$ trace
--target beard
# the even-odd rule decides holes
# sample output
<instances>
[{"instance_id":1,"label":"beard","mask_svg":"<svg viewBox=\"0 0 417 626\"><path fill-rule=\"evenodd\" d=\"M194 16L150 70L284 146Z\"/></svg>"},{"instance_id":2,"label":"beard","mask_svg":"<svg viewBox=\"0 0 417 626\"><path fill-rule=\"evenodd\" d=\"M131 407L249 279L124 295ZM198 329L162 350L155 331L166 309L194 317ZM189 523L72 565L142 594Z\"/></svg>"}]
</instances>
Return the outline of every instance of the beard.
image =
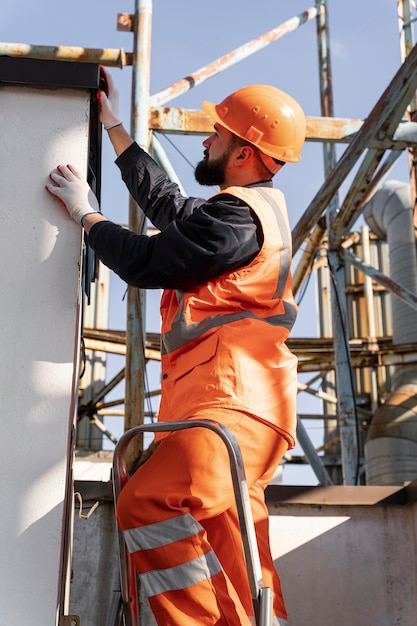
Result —
<instances>
[{"instance_id":1,"label":"beard","mask_svg":"<svg viewBox=\"0 0 417 626\"><path fill-rule=\"evenodd\" d=\"M226 152L222 156L215 160L209 161L207 156L198 163L195 169L194 175L196 180L199 184L207 186L224 184L226 167L230 153Z\"/></svg>"}]
</instances>

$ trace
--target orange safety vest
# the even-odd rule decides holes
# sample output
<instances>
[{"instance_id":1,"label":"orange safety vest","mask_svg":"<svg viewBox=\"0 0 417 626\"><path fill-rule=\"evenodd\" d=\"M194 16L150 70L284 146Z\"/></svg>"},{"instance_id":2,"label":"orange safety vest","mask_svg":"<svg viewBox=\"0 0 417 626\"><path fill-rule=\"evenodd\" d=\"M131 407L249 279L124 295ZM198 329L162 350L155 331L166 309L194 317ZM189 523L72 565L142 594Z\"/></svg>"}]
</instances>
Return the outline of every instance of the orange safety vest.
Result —
<instances>
[{"instance_id":1,"label":"orange safety vest","mask_svg":"<svg viewBox=\"0 0 417 626\"><path fill-rule=\"evenodd\" d=\"M256 419L268 424L286 438L290 449L295 446L297 380L296 375L296 358L284 344L295 321L297 310L291 290L291 236L284 196L279 190L271 188L252 188L230 187L221 192L236 196L249 205L259 218L262 227L264 240L261 250L253 261L241 268L222 275L189 291L165 290L161 300L162 331L161 336L162 384L159 421L187 420L197 409L212 408L228 408L246 412ZM167 435L159 434L157 439Z\"/></svg>"}]
</instances>

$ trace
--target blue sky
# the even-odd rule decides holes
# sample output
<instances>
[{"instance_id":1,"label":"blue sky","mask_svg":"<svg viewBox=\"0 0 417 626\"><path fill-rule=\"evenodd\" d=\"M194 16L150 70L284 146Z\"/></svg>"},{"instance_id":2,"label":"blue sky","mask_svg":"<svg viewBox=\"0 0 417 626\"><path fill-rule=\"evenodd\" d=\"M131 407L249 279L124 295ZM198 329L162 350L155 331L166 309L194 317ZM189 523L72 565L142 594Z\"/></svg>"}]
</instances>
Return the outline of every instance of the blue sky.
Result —
<instances>
[{"instance_id":1,"label":"blue sky","mask_svg":"<svg viewBox=\"0 0 417 626\"><path fill-rule=\"evenodd\" d=\"M151 95L297 15L315 4L297 0L258 0L254 3L246 3L241 0L211 0L205 3L194 0L153 0L151 67ZM335 117L365 118L400 66L400 48L397 15L397 0L351 0L347 2L328 0ZM24 44L82 46L89 48L122 48L128 52L132 50L132 34L116 30L117 14L133 12L135 3L105 0L73 1L59 4L50 0L2 0L0 8L0 41ZM307 115L320 115L316 26L314 19L257 53L170 102L168 106L198 109L204 99L218 101L233 90L250 83L270 83L292 94L302 105ZM275 179L275 186L281 188L286 196L291 226L295 224L323 182L322 146L317 143L306 143L301 164L287 166ZM194 164L202 158L202 138L170 136L177 150L163 137L159 138L177 172L188 195L210 195L210 190L200 188L194 181L193 170L188 161ZM103 161L102 211L110 218L124 224L128 218L128 197L113 161L113 155L108 139L104 135ZM294 336L315 336L317 331L316 315L311 315L315 305L314 280L302 302ZM130 92L131 68L110 70L120 91L121 115L128 129L130 124ZM125 328L124 284L113 278L109 326L113 328ZM159 331L158 293L148 295L148 330ZM408 181L406 162L403 158L391 175L397 179ZM314 442L320 444L320 424L313 422L306 425ZM303 471L301 482L316 481ZM296 468L289 482L298 482ZM338 147L338 156L345 149ZM342 199L346 190L344 185L341 194Z\"/></svg>"}]
</instances>

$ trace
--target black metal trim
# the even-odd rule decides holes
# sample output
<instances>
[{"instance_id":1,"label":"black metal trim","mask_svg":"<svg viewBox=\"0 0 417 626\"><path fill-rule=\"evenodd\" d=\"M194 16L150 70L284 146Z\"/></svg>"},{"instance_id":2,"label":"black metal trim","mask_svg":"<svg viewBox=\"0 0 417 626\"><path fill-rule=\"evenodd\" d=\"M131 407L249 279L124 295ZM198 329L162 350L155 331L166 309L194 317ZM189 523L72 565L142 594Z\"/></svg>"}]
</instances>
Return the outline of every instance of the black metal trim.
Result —
<instances>
[{"instance_id":1,"label":"black metal trim","mask_svg":"<svg viewBox=\"0 0 417 626\"><path fill-rule=\"evenodd\" d=\"M84 63L53 60L45 60L20 57L14 57L0 56L0 83L27 85L43 87L63 87L85 89L98 89L100 77L100 66L95 63Z\"/></svg>"}]
</instances>

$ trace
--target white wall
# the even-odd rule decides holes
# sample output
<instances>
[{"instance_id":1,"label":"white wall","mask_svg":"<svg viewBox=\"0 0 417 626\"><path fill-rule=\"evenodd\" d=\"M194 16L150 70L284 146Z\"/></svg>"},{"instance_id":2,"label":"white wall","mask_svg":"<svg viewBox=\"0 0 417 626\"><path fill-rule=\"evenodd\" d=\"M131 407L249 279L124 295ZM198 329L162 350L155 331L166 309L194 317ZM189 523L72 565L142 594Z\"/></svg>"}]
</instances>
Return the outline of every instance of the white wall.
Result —
<instances>
[{"instance_id":1,"label":"white wall","mask_svg":"<svg viewBox=\"0 0 417 626\"><path fill-rule=\"evenodd\" d=\"M62 535L70 494L65 502L72 452L72 438L78 375L77 369L80 311L80 275L81 229L68 218L65 209L43 189L50 170L59 163L74 163L82 171L86 171L88 143L89 92L80 90L34 88L23 86L0 86L0 290L1 304L0 327L0 413L1 425L0 488L2 507L0 519L0 626L50 626L55 624L60 596Z\"/></svg>"}]
</instances>

